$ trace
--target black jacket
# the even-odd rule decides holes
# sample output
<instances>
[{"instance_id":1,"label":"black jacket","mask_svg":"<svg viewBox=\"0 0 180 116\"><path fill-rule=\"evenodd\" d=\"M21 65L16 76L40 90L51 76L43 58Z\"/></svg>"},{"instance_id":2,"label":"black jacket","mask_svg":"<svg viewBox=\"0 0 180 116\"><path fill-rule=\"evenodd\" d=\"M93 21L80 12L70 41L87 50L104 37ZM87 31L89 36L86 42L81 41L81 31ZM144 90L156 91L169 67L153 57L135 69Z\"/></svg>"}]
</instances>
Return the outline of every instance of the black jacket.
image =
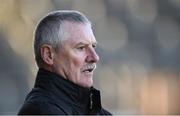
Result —
<instances>
[{"instance_id":1,"label":"black jacket","mask_svg":"<svg viewBox=\"0 0 180 116\"><path fill-rule=\"evenodd\" d=\"M24 103L18 114L20 115L25 114L27 115L32 114L59 114L68 115L77 114L75 115L82 114L87 114L108 115L112 115L107 111L105 110L101 107L100 92L92 87L93 88L84 88L77 85L69 81L54 73L47 71L43 69L39 69L36 80L35 85L31 92L28 94Z\"/></svg>"}]
</instances>

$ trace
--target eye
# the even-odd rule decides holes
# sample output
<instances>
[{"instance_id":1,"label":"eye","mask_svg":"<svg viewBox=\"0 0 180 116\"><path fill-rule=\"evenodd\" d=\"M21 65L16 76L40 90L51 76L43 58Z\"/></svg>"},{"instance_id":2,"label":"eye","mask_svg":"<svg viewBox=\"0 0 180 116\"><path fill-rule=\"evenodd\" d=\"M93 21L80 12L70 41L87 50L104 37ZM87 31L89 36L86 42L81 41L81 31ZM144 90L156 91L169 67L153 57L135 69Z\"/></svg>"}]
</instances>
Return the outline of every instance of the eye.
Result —
<instances>
[{"instance_id":1,"label":"eye","mask_svg":"<svg viewBox=\"0 0 180 116\"><path fill-rule=\"evenodd\" d=\"M93 44L92 47L95 48L96 48L96 44Z\"/></svg>"},{"instance_id":2,"label":"eye","mask_svg":"<svg viewBox=\"0 0 180 116\"><path fill-rule=\"evenodd\" d=\"M85 48L85 46L81 46L76 49L80 50L84 50Z\"/></svg>"}]
</instances>

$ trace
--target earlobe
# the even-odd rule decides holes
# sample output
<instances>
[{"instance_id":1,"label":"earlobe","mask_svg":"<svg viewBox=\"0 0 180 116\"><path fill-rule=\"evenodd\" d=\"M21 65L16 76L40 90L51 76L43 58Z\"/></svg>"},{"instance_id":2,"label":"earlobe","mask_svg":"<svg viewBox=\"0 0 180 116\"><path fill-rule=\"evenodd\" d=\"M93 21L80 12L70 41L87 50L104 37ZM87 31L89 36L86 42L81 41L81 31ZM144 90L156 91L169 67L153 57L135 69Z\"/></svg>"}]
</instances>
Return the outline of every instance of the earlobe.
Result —
<instances>
[{"instance_id":1,"label":"earlobe","mask_svg":"<svg viewBox=\"0 0 180 116\"><path fill-rule=\"evenodd\" d=\"M44 62L45 63L49 65L53 65L53 55L54 55L52 46L46 44L42 45L42 47L40 49L41 53L41 57Z\"/></svg>"}]
</instances>

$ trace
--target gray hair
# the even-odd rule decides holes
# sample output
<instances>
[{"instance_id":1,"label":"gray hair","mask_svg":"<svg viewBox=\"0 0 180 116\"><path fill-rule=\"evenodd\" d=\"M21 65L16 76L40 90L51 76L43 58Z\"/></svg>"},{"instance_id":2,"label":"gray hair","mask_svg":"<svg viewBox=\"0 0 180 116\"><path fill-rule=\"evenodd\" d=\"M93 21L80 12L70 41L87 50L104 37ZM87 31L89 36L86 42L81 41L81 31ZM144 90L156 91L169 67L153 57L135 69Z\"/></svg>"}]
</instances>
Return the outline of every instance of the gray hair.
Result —
<instances>
[{"instance_id":1,"label":"gray hair","mask_svg":"<svg viewBox=\"0 0 180 116\"><path fill-rule=\"evenodd\" d=\"M41 19L38 24L35 31L34 36L34 47L35 59L38 66L39 67L40 67L42 63L41 52L40 54L40 49L43 44L47 44L51 45L54 49L56 49L61 41L65 39L64 33L66 33L63 29L63 23L66 21L75 23L90 24L91 27L91 23L86 17L86 16L81 13L77 11L69 10L62 10L60 11L54 11L50 13L46 16Z\"/></svg>"}]
</instances>

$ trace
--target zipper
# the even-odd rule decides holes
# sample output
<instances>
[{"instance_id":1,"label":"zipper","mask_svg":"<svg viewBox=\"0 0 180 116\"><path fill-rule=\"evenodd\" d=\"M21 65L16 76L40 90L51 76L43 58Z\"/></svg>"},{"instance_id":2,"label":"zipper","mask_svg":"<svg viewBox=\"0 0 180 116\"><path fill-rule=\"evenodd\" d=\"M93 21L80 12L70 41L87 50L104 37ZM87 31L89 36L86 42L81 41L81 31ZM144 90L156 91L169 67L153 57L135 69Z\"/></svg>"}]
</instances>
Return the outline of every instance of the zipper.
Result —
<instances>
[{"instance_id":1,"label":"zipper","mask_svg":"<svg viewBox=\"0 0 180 116\"><path fill-rule=\"evenodd\" d=\"M90 93L90 108L92 111L93 107L93 95L94 94Z\"/></svg>"}]
</instances>

